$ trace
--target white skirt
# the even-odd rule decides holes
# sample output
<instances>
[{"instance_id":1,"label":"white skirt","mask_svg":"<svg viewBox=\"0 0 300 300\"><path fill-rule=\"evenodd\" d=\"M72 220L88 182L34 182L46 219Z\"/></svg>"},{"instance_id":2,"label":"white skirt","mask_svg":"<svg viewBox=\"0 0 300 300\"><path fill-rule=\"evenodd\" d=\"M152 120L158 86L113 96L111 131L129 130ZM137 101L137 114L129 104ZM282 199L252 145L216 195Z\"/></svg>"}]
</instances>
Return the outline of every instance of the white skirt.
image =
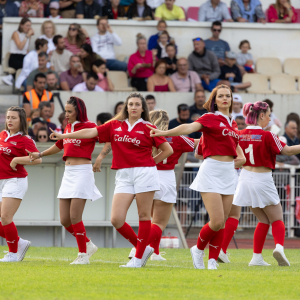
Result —
<instances>
[{"instance_id":1,"label":"white skirt","mask_svg":"<svg viewBox=\"0 0 300 300\"><path fill-rule=\"evenodd\" d=\"M177 194L176 187L176 179L174 170L158 170L159 180L160 186L160 190L155 192L154 196L154 200L160 200L167 203L176 203Z\"/></svg>"},{"instance_id":2,"label":"white skirt","mask_svg":"<svg viewBox=\"0 0 300 300\"><path fill-rule=\"evenodd\" d=\"M62 199L69 199L73 198L86 199L90 199L94 201L102 197L101 193L95 185L94 172L93 174L92 164L83 164L81 165L66 166L61 185L58 194L57 198Z\"/></svg>"},{"instance_id":3,"label":"white skirt","mask_svg":"<svg viewBox=\"0 0 300 300\"><path fill-rule=\"evenodd\" d=\"M234 197L233 204L237 206L243 206L257 208L255 207L263 208L270 205L277 205L280 201L279 196L272 177L272 172L262 173L251 172L244 169L242 169L239 179L238 185Z\"/></svg>"},{"instance_id":4,"label":"white skirt","mask_svg":"<svg viewBox=\"0 0 300 300\"><path fill-rule=\"evenodd\" d=\"M196 177L190 187L192 189L196 191L203 192L216 193L224 195L232 195L235 193L236 183L236 171L234 168L234 162L222 162L212 159L208 157L204 161L201 166L198 172Z\"/></svg>"}]
</instances>

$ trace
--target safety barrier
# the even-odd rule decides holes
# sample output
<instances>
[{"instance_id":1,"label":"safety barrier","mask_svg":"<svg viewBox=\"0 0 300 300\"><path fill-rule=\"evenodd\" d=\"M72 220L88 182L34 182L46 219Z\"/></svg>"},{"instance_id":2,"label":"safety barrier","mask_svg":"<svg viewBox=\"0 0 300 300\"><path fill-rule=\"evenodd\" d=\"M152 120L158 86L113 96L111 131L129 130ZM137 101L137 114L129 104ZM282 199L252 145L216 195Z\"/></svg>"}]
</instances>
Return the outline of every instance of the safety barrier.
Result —
<instances>
[{"instance_id":1,"label":"safety barrier","mask_svg":"<svg viewBox=\"0 0 300 300\"><path fill-rule=\"evenodd\" d=\"M283 211L283 217L287 232L288 237L295 237L295 230L300 230L300 166L294 166L286 165L280 166L276 165L276 168L273 172L273 177L280 199ZM189 187L195 178L201 163L186 163L184 171L182 176L178 193L176 207L177 213L183 229L186 230L190 227L202 227L208 222L209 218L201 197L200 193L192 190ZM239 227L244 228L255 228L257 224L258 220L251 211L249 207L243 207L241 213Z\"/></svg>"}]
</instances>

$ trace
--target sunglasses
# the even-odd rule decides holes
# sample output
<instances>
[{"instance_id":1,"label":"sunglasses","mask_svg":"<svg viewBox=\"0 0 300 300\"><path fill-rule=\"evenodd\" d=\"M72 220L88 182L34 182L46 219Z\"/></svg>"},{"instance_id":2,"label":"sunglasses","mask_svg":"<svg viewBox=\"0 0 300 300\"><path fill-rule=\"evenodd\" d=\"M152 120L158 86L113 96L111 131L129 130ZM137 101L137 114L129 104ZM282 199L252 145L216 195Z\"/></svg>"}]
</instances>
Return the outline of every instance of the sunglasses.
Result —
<instances>
[{"instance_id":1,"label":"sunglasses","mask_svg":"<svg viewBox=\"0 0 300 300\"><path fill-rule=\"evenodd\" d=\"M199 37L195 38L192 40L193 42L195 41L199 41L203 40Z\"/></svg>"},{"instance_id":2,"label":"sunglasses","mask_svg":"<svg viewBox=\"0 0 300 300\"><path fill-rule=\"evenodd\" d=\"M39 135L38 138L47 138L47 136L45 135Z\"/></svg>"},{"instance_id":3,"label":"sunglasses","mask_svg":"<svg viewBox=\"0 0 300 300\"><path fill-rule=\"evenodd\" d=\"M221 29L213 29L214 32L221 32Z\"/></svg>"},{"instance_id":4,"label":"sunglasses","mask_svg":"<svg viewBox=\"0 0 300 300\"><path fill-rule=\"evenodd\" d=\"M78 28L69 27L69 31L76 31L77 29Z\"/></svg>"}]
</instances>

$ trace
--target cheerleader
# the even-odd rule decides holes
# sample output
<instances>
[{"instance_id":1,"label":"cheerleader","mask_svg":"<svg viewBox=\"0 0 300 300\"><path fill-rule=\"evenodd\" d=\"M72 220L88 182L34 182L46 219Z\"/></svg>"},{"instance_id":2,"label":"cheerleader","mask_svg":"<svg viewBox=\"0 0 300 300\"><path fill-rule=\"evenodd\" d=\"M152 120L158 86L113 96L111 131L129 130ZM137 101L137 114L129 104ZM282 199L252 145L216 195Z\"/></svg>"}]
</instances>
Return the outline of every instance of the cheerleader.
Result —
<instances>
[{"instance_id":1,"label":"cheerleader","mask_svg":"<svg viewBox=\"0 0 300 300\"><path fill-rule=\"evenodd\" d=\"M186 152L193 152L199 141L183 136L165 137L173 149L174 153L166 159L158 164L157 167L160 184L160 191L155 192L152 210L152 217L151 232L149 241L150 247L154 248L154 252L151 256L151 260L167 260L160 255L159 248L162 232L166 227L170 218L173 206L176 201L177 194L176 187L176 181L174 169L181 155ZM166 111L160 110L150 112L150 117L151 123L161 130L167 130L169 123L169 117ZM130 258L134 256L136 249L132 248L129 257ZM156 149L154 149L153 154L156 155Z\"/></svg>"},{"instance_id":2,"label":"cheerleader","mask_svg":"<svg viewBox=\"0 0 300 300\"><path fill-rule=\"evenodd\" d=\"M279 266L291 266L284 253L285 226L283 222L283 213L278 194L272 176L272 171L275 167L276 159L276 155L282 154L292 156L300 153L300 145L290 147L278 139L276 135L268 131L262 130L269 124L271 111L267 103L263 102L257 102L253 104L251 103L244 104L243 113L246 118L246 122L249 126L240 132L240 145L246 156L246 162L241 172L233 203L237 206L249 206L259 221L255 230L254 234L253 257L248 266L270 266L263 260L262 251L269 227L272 223L272 232L276 247L272 254L277 261Z\"/></svg>"},{"instance_id":3,"label":"cheerleader","mask_svg":"<svg viewBox=\"0 0 300 300\"><path fill-rule=\"evenodd\" d=\"M150 129L156 128L150 122L149 114L146 102L143 96L139 93L133 93L128 96L122 109L113 119L102 125L95 128L82 130L77 132L62 134L54 133L50 135L52 139L60 140L65 138L80 139L90 139L99 137L99 143L110 142L113 153L112 168L117 170L115 184L116 184L112 203L111 222L118 232L126 239L131 242L136 249L136 255L127 264L120 267L139 268L144 266L154 250L152 247L147 246L150 235L151 227L151 211L154 193L160 189L158 173L156 167L157 164L165 159L173 153L171 146L167 143L165 138L158 137L150 138ZM125 222L126 218L127 212L134 198L135 195L139 217L139 224L138 237L134 232L130 225ZM152 147L160 148L161 152L153 158L152 155Z\"/></svg>"},{"instance_id":4,"label":"cheerleader","mask_svg":"<svg viewBox=\"0 0 300 300\"><path fill-rule=\"evenodd\" d=\"M209 243L209 254L208 269L217 269L217 262L223 239L225 221L230 211L235 190L235 172L234 167L241 167L245 161L245 159L242 151L238 144L239 137L235 127L234 121L229 116L232 111L232 91L225 85L220 85L213 90L208 101L203 105L209 111L193 123L181 125L173 129L166 131L161 131L157 129L152 129L151 136L170 136L187 135L193 132L203 131L203 153L204 161L195 179L190 188L200 192L205 206L210 218L210 222L205 225L201 230L198 238L197 245L191 248L191 253L195 269L204 269L205 267L203 259L205 246Z\"/></svg>"},{"instance_id":5,"label":"cheerleader","mask_svg":"<svg viewBox=\"0 0 300 300\"><path fill-rule=\"evenodd\" d=\"M85 227L82 221L82 215L87 199L94 201L102 197L99 191L95 185L94 177L91 159L92 152L98 139L94 137L87 140L75 139L66 138L66 139L57 141L55 145L42 152L28 152L32 161L41 157L52 155L64 150L63 159L65 162L65 170L60 188L57 196L60 200L59 208L60 210L60 220L65 229L75 237L77 242L79 251L78 256L71 264L90 264L89 259L98 249L86 235ZM68 122L64 132L74 132L86 128L95 128L96 124L89 121L87 117L86 107L82 99L75 97L70 97L65 106L65 116Z\"/></svg>"},{"instance_id":6,"label":"cheerleader","mask_svg":"<svg viewBox=\"0 0 300 300\"><path fill-rule=\"evenodd\" d=\"M30 246L31 242L20 238L16 227L13 221L13 218L19 207L28 187L27 172L23 165L36 165L41 163L41 158L32 162L26 153L25 149L32 151L37 151L35 143L28 135L26 111L22 108L18 107L10 107L6 113L5 130L0 133L0 214L1 218L0 227L0 236L6 239L10 251L5 256L0 262L15 262L23 260L27 251Z\"/></svg>"}]
</instances>

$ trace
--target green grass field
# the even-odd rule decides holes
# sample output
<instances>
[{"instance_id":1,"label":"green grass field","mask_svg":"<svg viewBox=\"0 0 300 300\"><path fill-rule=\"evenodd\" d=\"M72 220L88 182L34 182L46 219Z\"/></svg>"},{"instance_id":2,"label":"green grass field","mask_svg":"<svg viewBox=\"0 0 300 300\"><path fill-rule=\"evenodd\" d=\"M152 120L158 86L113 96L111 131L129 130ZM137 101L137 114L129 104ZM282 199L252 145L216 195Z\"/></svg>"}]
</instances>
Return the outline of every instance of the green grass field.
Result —
<instances>
[{"instance_id":1,"label":"green grass field","mask_svg":"<svg viewBox=\"0 0 300 300\"><path fill-rule=\"evenodd\" d=\"M247 267L252 255L252 250L230 250L232 264L220 264L219 270L194 270L189 250L181 249L166 249L166 262L148 261L146 268L136 269L129 269L119 268L120 264L126 263L129 249L100 249L91 259L91 265L69 265L76 257L77 253L75 248L39 248L31 247L24 261L19 263L1 263L0 268L1 275L0 290L0 299L132 299L136 300L145 299L249 299L270 299L275 300L300 299L300 250L286 250L286 254L290 261L291 267L278 267L271 250L264 250L263 254L266 261L273 265L269 267ZM0 247L0 253L8 248Z\"/></svg>"}]
</instances>

